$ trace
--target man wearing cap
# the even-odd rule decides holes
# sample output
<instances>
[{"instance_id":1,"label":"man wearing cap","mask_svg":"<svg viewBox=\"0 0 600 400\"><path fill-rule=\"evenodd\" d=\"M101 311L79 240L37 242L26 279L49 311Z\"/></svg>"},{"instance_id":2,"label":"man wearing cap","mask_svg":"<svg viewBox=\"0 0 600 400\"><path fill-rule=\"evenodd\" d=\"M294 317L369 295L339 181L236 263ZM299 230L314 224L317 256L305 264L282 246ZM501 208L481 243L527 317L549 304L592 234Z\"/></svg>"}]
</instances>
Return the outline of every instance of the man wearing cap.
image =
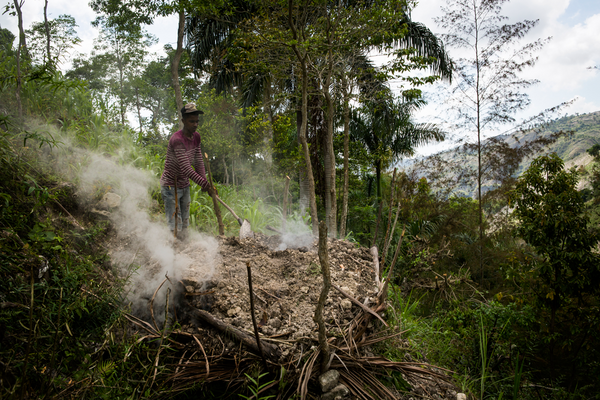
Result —
<instances>
[{"instance_id":1,"label":"man wearing cap","mask_svg":"<svg viewBox=\"0 0 600 400\"><path fill-rule=\"evenodd\" d=\"M177 192L178 212L178 237L184 240L187 236L187 229L189 221L189 211L191 199L190 194L190 179L201 187L203 191L208 191L209 185L206 176L201 147L201 137L196 130L199 124L199 115L203 113L192 103L188 103L181 110L183 125L183 129L174 133L169 140L166 157L165 168L160 180L161 192L164 201L167 223L172 233L175 228L175 192Z\"/></svg>"}]
</instances>

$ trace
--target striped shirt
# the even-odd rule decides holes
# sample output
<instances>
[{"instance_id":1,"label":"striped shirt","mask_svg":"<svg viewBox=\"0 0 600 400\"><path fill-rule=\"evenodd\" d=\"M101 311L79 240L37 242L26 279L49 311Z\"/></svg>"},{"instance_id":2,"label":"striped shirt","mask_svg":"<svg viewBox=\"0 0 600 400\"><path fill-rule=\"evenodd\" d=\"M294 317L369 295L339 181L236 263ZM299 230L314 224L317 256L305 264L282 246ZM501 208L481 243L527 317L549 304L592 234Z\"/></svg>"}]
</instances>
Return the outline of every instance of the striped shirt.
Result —
<instances>
[{"instance_id":1,"label":"striped shirt","mask_svg":"<svg viewBox=\"0 0 600 400\"><path fill-rule=\"evenodd\" d=\"M189 178L201 187L203 191L207 190L209 186L206 176L201 147L201 139L199 133L195 132L191 138L185 137L182 130L174 133L170 139L168 145L165 163L165 168L160 180L161 186L174 186L176 177L178 188L185 188L190 185Z\"/></svg>"}]
</instances>

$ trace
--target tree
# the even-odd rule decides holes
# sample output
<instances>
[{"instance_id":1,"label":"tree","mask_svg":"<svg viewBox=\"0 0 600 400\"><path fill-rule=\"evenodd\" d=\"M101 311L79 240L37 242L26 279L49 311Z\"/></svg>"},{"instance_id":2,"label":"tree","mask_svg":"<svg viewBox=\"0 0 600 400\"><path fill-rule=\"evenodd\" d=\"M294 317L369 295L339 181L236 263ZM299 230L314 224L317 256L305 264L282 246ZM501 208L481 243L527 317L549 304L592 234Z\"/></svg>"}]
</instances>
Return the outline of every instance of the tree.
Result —
<instances>
[{"instance_id":1,"label":"tree","mask_svg":"<svg viewBox=\"0 0 600 400\"><path fill-rule=\"evenodd\" d=\"M126 113L130 104L135 103L130 94L129 87L134 77L142 73L148 49L157 39L140 29L130 31L124 30L117 26L108 24L106 20L101 20L102 28L94 48L96 52L100 52L108 60L107 76L104 77L109 96L116 98L118 109L119 124L126 125Z\"/></svg>"},{"instance_id":2,"label":"tree","mask_svg":"<svg viewBox=\"0 0 600 400\"><path fill-rule=\"evenodd\" d=\"M381 98L368 101L358 110L350 124L351 137L364 144L372 158L376 176L376 193L379 202L381 194L381 172L393 162L404 156L411 156L418 145L434 140L440 141L444 139L444 134L439 128L431 124L418 124L411 121L411 114L425 103L420 99L395 99L390 92L386 94L380 94Z\"/></svg>"},{"instance_id":3,"label":"tree","mask_svg":"<svg viewBox=\"0 0 600 400\"><path fill-rule=\"evenodd\" d=\"M29 49L32 61L41 64L47 64L55 67L59 65L62 60L66 59L68 52L81 42L75 29L77 26L75 19L69 15L61 15L55 19L50 20L46 23L38 22L34 22L26 32L29 40Z\"/></svg>"},{"instance_id":4,"label":"tree","mask_svg":"<svg viewBox=\"0 0 600 400\"><path fill-rule=\"evenodd\" d=\"M22 7L23 7L25 0L14 0L13 4L6 5L4 13L9 12L12 16L16 15L18 17L19 39L16 55L16 87L15 96L17 101L17 105L19 122L23 122L23 108L21 98L21 93L23 77L22 70L22 63L23 59L29 60L27 48L25 31L23 25Z\"/></svg>"},{"instance_id":5,"label":"tree","mask_svg":"<svg viewBox=\"0 0 600 400\"><path fill-rule=\"evenodd\" d=\"M479 210L480 271L483 280L483 242L484 238L483 219L481 140L484 132L496 125L514 122L514 114L529 105L529 97L521 91L538 81L522 79L518 74L524 69L534 65L536 60L535 52L541 48L545 42L539 39L520 47L519 42L539 21L526 20L512 24L503 23L508 18L500 14L502 6L510 0L447 0L447 6L442 8L444 15L435 21L448 32L442 36L447 46L462 50L466 56L455 58L455 85L452 92L455 114L469 130L475 131L477 136L478 164L477 179Z\"/></svg>"},{"instance_id":6,"label":"tree","mask_svg":"<svg viewBox=\"0 0 600 400\"><path fill-rule=\"evenodd\" d=\"M0 49L5 55L9 55L13 54L13 46L15 35L9 30L5 28L0 28Z\"/></svg>"},{"instance_id":7,"label":"tree","mask_svg":"<svg viewBox=\"0 0 600 400\"><path fill-rule=\"evenodd\" d=\"M572 299L581 299L584 294L597 292L600 285L600 258L592 251L599 239L598 230L588 228L589 218L584 212L584 203L581 195L577 190L578 174L575 168L565 172L563 161L555 153L536 158L525 173L520 177L512 194L512 200L515 207L514 216L519 220L518 234L535 249L541 259L533 266L542 284L538 292L539 300L551 310L550 329L554 332L556 314L560 307Z\"/></svg>"},{"instance_id":8,"label":"tree","mask_svg":"<svg viewBox=\"0 0 600 400\"><path fill-rule=\"evenodd\" d=\"M298 139L306 156L321 163L321 157L315 157L315 146L305 146L303 142L309 131L309 121L324 121L322 128L313 126L318 136L313 142L322 147L324 170L319 175L324 201L329 234L336 234L336 216L335 159L333 153L334 122L337 109L337 92L342 78L353 80L359 75L350 72L344 59L359 52L364 56L368 51L375 48L393 55L395 60L382 73L388 77L416 68L431 67L436 70L447 68L449 63L444 51L439 52L439 42L430 40L432 36L410 39L405 37L406 33L423 34L422 25L413 25L406 15L406 3L399 1L352 3L313 1L301 3L291 1L284 8L282 3L272 2L259 4L247 1L235 1L228 4L222 12L213 17L198 15L190 20L188 38L193 50L193 59L196 66L211 75L211 84L219 90L231 90L237 85L247 98L271 100L257 94L256 89L277 95L273 69L284 67L291 85L278 85L292 91L286 107L296 107ZM309 173L301 171L301 203L305 191L313 197L312 190L302 190L316 179ZM317 226L313 209L317 204L310 199L314 232ZM432 78L410 79L412 83L422 83ZM314 169L306 161L304 170ZM251 55L252 51L262 56ZM316 105L309 107L309 102ZM346 87L352 86L348 81Z\"/></svg>"},{"instance_id":9,"label":"tree","mask_svg":"<svg viewBox=\"0 0 600 400\"><path fill-rule=\"evenodd\" d=\"M184 51L183 46L186 13L199 12L205 9L214 9L220 5L222 1L183 0L92 0L89 4L95 12L103 15L99 18L104 20L107 26L116 27L122 31L133 32L140 29L142 25L150 25L156 16L165 16L178 13L177 42L174 56L170 58L171 62L170 69L176 107L179 111L183 106L183 99L179 75L181 59ZM183 123L177 118L180 129Z\"/></svg>"},{"instance_id":10,"label":"tree","mask_svg":"<svg viewBox=\"0 0 600 400\"><path fill-rule=\"evenodd\" d=\"M594 144L591 148L587 149L587 153L594 157L594 163L590 172L590 183L592 187L591 191L591 195L593 199L594 204L600 203L600 144Z\"/></svg>"}]
</instances>

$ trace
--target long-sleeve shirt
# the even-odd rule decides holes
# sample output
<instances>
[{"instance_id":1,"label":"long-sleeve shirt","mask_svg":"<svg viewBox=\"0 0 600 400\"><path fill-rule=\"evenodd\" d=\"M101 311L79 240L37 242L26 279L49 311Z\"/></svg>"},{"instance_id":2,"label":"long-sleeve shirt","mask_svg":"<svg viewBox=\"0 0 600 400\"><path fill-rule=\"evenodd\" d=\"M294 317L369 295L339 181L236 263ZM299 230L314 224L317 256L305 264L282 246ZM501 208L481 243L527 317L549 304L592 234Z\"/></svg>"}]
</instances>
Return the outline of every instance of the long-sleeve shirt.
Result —
<instances>
[{"instance_id":1,"label":"long-sleeve shirt","mask_svg":"<svg viewBox=\"0 0 600 400\"><path fill-rule=\"evenodd\" d=\"M192 138L187 138L181 130L174 133L169 140L166 157L165 168L161 177L160 182L162 186L174 186L176 177L178 188L185 188L190 185L189 179L198 184L204 191L208 190L209 185L206 176L201 146L201 139L199 134L195 131Z\"/></svg>"}]
</instances>

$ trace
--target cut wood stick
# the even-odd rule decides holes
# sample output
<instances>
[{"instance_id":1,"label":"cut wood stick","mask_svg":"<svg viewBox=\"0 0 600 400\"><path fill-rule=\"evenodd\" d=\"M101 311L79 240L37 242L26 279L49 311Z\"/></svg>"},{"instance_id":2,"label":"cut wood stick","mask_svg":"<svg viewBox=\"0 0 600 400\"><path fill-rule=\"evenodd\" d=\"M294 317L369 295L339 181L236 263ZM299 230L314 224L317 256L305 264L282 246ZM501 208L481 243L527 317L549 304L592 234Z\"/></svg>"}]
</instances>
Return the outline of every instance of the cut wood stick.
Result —
<instances>
[{"instance_id":1,"label":"cut wood stick","mask_svg":"<svg viewBox=\"0 0 600 400\"><path fill-rule=\"evenodd\" d=\"M84 229L74 217L66 210L58 200L54 200L55 203L66 213L69 218L69 220L73 223L79 228L83 230L85 230Z\"/></svg>"},{"instance_id":2,"label":"cut wood stick","mask_svg":"<svg viewBox=\"0 0 600 400\"><path fill-rule=\"evenodd\" d=\"M380 269L378 255L378 250L376 246L372 246L369 250L373 258L373 263L375 274L375 281L378 288L381 288Z\"/></svg>"},{"instance_id":3,"label":"cut wood stick","mask_svg":"<svg viewBox=\"0 0 600 400\"><path fill-rule=\"evenodd\" d=\"M177 179L175 176L174 185L175 201L174 222L174 229L173 233L174 235L174 239L177 239L178 224L179 208L178 188L177 185Z\"/></svg>"},{"instance_id":4,"label":"cut wood stick","mask_svg":"<svg viewBox=\"0 0 600 400\"><path fill-rule=\"evenodd\" d=\"M332 287L342 294L342 295L350 300L366 312L374 316L380 320L386 327L390 326L383 320L381 316L380 316L371 309L368 307L364 305L355 298L334 284L331 284Z\"/></svg>"},{"instance_id":5,"label":"cut wood stick","mask_svg":"<svg viewBox=\"0 0 600 400\"><path fill-rule=\"evenodd\" d=\"M282 234L284 233L280 230L269 225L267 225L264 227L268 230L270 230L277 233Z\"/></svg>"},{"instance_id":6,"label":"cut wood stick","mask_svg":"<svg viewBox=\"0 0 600 400\"><path fill-rule=\"evenodd\" d=\"M268 367L267 362L262 349L261 342L259 336L258 327L256 322L254 304L254 298L253 300L255 294L252 287L252 278L251 271L250 262L246 262L248 278L249 292L251 315L257 347L265 368L265 371Z\"/></svg>"},{"instance_id":7,"label":"cut wood stick","mask_svg":"<svg viewBox=\"0 0 600 400\"><path fill-rule=\"evenodd\" d=\"M381 290L378 297L381 300L378 302L383 303L387 295L387 289L390 281L393 277L393 272L395 264L396 264L405 233L406 228L406 224L404 224L402 232L398 242L392 262L384 283L381 288Z\"/></svg>"},{"instance_id":8,"label":"cut wood stick","mask_svg":"<svg viewBox=\"0 0 600 400\"><path fill-rule=\"evenodd\" d=\"M318 255L320 263L323 280L323 284L313 318L318 327L318 333L319 347L322 353L321 360L321 373L327 372L330 352L327 340L327 332L323 315L323 311L331 285L330 265L327 244L327 226L324 220L319 223L319 244Z\"/></svg>"},{"instance_id":9,"label":"cut wood stick","mask_svg":"<svg viewBox=\"0 0 600 400\"><path fill-rule=\"evenodd\" d=\"M215 317L211 314L203 310L196 309L189 302L185 302L186 306L191 310L192 315L207 323L219 331L223 332L244 345L252 352L259 355L259 350L257 346L255 338L251 335L238 329L235 327ZM266 343L262 343L263 354L269 359L278 360L281 353L279 347Z\"/></svg>"},{"instance_id":10,"label":"cut wood stick","mask_svg":"<svg viewBox=\"0 0 600 400\"><path fill-rule=\"evenodd\" d=\"M282 220L282 227L285 231L286 226L287 214L288 200L288 196L290 181L290 177L286 176L284 191L283 199Z\"/></svg>"},{"instance_id":11,"label":"cut wood stick","mask_svg":"<svg viewBox=\"0 0 600 400\"><path fill-rule=\"evenodd\" d=\"M151 299L150 303L150 307L151 317L155 327L156 331L160 331L160 330L157 324L154 313L154 301L157 294L160 289L163 285L168 279L167 275L165 278L157 288L154 293Z\"/></svg>"},{"instance_id":12,"label":"cut wood stick","mask_svg":"<svg viewBox=\"0 0 600 400\"><path fill-rule=\"evenodd\" d=\"M382 263L384 266L388 250L387 242L390 235L391 215L392 217L393 204L395 197L395 183L397 168L395 168L393 174L391 185L391 193L389 206L388 219L386 231L384 238L383 244ZM393 230L392 233L393 235Z\"/></svg>"}]
</instances>

